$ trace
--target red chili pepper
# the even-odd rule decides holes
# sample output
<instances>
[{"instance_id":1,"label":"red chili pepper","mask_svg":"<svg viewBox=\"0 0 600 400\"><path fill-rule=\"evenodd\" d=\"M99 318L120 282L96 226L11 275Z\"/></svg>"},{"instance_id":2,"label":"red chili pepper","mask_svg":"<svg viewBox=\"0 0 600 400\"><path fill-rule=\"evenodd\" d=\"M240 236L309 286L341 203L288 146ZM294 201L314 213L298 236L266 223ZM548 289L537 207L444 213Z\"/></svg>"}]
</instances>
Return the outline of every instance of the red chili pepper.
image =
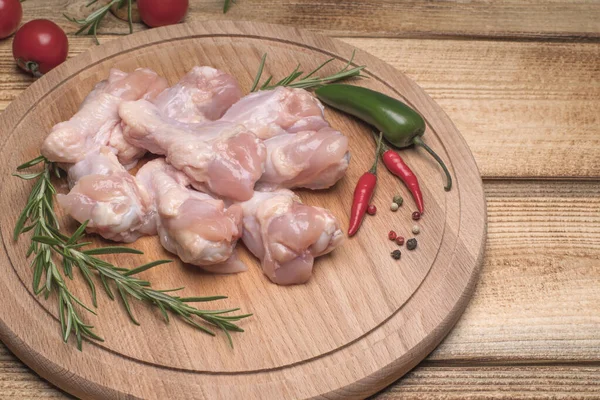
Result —
<instances>
[{"instance_id":1,"label":"red chili pepper","mask_svg":"<svg viewBox=\"0 0 600 400\"><path fill-rule=\"evenodd\" d=\"M370 170L362 175L357 182L354 192L348 234L349 236L353 236L358 230L362 222L370 202L376 186L377 181L377 177L376 173L379 155L381 150L382 136L380 133L375 155L375 160Z\"/></svg>"},{"instance_id":2,"label":"red chili pepper","mask_svg":"<svg viewBox=\"0 0 600 400\"><path fill-rule=\"evenodd\" d=\"M401 179L410 191L420 213L422 214L424 210L423 199L417 177L406 164L398 153L389 148L387 145L383 144L382 147L383 152L382 155L383 163L390 172Z\"/></svg>"}]
</instances>

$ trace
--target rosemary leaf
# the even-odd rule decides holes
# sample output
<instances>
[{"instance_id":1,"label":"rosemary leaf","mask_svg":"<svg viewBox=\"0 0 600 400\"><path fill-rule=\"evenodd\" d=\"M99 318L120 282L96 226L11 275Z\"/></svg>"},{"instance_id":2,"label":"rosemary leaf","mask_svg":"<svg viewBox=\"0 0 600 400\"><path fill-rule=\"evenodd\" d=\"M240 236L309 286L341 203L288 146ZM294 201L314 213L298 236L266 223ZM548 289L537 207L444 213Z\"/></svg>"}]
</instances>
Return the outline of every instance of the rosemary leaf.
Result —
<instances>
[{"instance_id":1,"label":"rosemary leaf","mask_svg":"<svg viewBox=\"0 0 600 400\"><path fill-rule=\"evenodd\" d=\"M303 72L300 69L300 64L289 74L274 84L270 84L272 77L269 77L263 84L259 86L260 79L265 65L266 53L263 56L250 91L253 92L258 88L261 90L271 90L277 87L282 86L296 88L309 89L318 87L330 83L354 77L365 77L360 73L366 66L358 66L353 68L349 68L353 63L355 52L353 52L351 57L344 67L337 72L331 75L321 77L314 75L325 66L334 60L334 58L328 59L310 72L302 77Z\"/></svg>"},{"instance_id":2,"label":"rosemary leaf","mask_svg":"<svg viewBox=\"0 0 600 400\"><path fill-rule=\"evenodd\" d=\"M188 303L191 302L208 302L217 300L226 299L229 297L225 296L212 296L210 297L193 297L179 298L180 301Z\"/></svg>"},{"instance_id":3,"label":"rosemary leaf","mask_svg":"<svg viewBox=\"0 0 600 400\"><path fill-rule=\"evenodd\" d=\"M36 242L51 245L60 245L61 242L59 240L52 237L46 236L34 236L30 239Z\"/></svg>"},{"instance_id":4,"label":"rosemary leaf","mask_svg":"<svg viewBox=\"0 0 600 400\"><path fill-rule=\"evenodd\" d=\"M143 254L143 252L138 250L122 246L109 246L87 250L82 251L83 254L90 255L95 255L118 254Z\"/></svg>"},{"instance_id":5,"label":"rosemary leaf","mask_svg":"<svg viewBox=\"0 0 600 400\"><path fill-rule=\"evenodd\" d=\"M258 71L253 82L253 84L250 90L250 92L254 92L260 80L264 67L266 60L267 55L266 53L262 56ZM269 80L271 79L270 77Z\"/></svg>"},{"instance_id":6,"label":"rosemary leaf","mask_svg":"<svg viewBox=\"0 0 600 400\"><path fill-rule=\"evenodd\" d=\"M163 317L164 318L166 323L170 323L168 314L166 311L164 307L161 303L155 303L159 309Z\"/></svg>"},{"instance_id":7,"label":"rosemary leaf","mask_svg":"<svg viewBox=\"0 0 600 400\"><path fill-rule=\"evenodd\" d=\"M260 89L260 90L264 90L268 86L271 81L273 77L271 76L269 76L269 77L263 84Z\"/></svg>"},{"instance_id":8,"label":"rosemary leaf","mask_svg":"<svg viewBox=\"0 0 600 400\"><path fill-rule=\"evenodd\" d=\"M180 288L166 289L160 290L156 289L157 292L167 293L172 292L180 291L184 289L186 287L178 287ZM224 297L226 298L226 296L221 296Z\"/></svg>"},{"instance_id":9,"label":"rosemary leaf","mask_svg":"<svg viewBox=\"0 0 600 400\"><path fill-rule=\"evenodd\" d=\"M115 299L114 295L111 290L106 279L103 275L100 275L100 278L103 285L107 294L111 300L113 300Z\"/></svg>"},{"instance_id":10,"label":"rosemary leaf","mask_svg":"<svg viewBox=\"0 0 600 400\"><path fill-rule=\"evenodd\" d=\"M46 160L45 159L45 158L41 155L29 161L18 166L17 169L19 171L24 169L28 169Z\"/></svg>"},{"instance_id":11,"label":"rosemary leaf","mask_svg":"<svg viewBox=\"0 0 600 400\"><path fill-rule=\"evenodd\" d=\"M156 266L172 262L172 260L156 260L158 261L151 262L136 268L129 270L122 275L127 276L135 275L152 268Z\"/></svg>"},{"instance_id":12,"label":"rosemary leaf","mask_svg":"<svg viewBox=\"0 0 600 400\"><path fill-rule=\"evenodd\" d=\"M93 244L93 242L79 242L79 243L68 245L68 248L71 249L78 249L82 247L87 246L91 244Z\"/></svg>"},{"instance_id":13,"label":"rosemary leaf","mask_svg":"<svg viewBox=\"0 0 600 400\"><path fill-rule=\"evenodd\" d=\"M139 326L140 325L133 314L130 307L128 298L121 284L117 284L117 288L122 300L125 307L128 315L130 319L134 324Z\"/></svg>"},{"instance_id":14,"label":"rosemary leaf","mask_svg":"<svg viewBox=\"0 0 600 400\"><path fill-rule=\"evenodd\" d=\"M84 233L89 221L86 220L84 223L79 226L79 227L67 241L67 245L72 245L78 241L79 239Z\"/></svg>"},{"instance_id":15,"label":"rosemary leaf","mask_svg":"<svg viewBox=\"0 0 600 400\"><path fill-rule=\"evenodd\" d=\"M324 67L325 66L334 60L334 58L330 58L324 62L312 71L305 76L304 79L308 79L309 78ZM352 59L354 56L354 51L353 54Z\"/></svg>"},{"instance_id":16,"label":"rosemary leaf","mask_svg":"<svg viewBox=\"0 0 600 400\"><path fill-rule=\"evenodd\" d=\"M15 173L13 174L12 175L20 178L24 180L30 180L34 179L38 177L43 173L41 171L40 173L22 174Z\"/></svg>"}]
</instances>

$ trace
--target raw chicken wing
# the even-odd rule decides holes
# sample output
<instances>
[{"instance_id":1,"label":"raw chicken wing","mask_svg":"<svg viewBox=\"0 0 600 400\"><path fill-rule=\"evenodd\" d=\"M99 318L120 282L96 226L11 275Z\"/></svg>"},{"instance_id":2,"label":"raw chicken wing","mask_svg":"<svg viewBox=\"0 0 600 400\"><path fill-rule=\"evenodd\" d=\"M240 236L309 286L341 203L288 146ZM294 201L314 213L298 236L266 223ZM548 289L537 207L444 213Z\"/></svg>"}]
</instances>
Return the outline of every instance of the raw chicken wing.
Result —
<instances>
[{"instance_id":1,"label":"raw chicken wing","mask_svg":"<svg viewBox=\"0 0 600 400\"><path fill-rule=\"evenodd\" d=\"M183 172L191 179L194 186L237 201L243 201L252 197L254 185L263 172L266 153L263 143L252 133L246 130L243 126L219 121L201 125L186 124L164 117L153 103L143 100L133 102L123 102L118 110L126 126L124 133L126 140L136 146L144 148L153 153L166 156L167 162Z\"/></svg>"},{"instance_id":2,"label":"raw chicken wing","mask_svg":"<svg viewBox=\"0 0 600 400\"><path fill-rule=\"evenodd\" d=\"M74 165L69 171L69 181L72 188L68 195L58 194L57 199L58 203L68 214L81 223L88 220L87 231L97 233L103 237L115 241L132 242L143 235L151 235L156 234L149 196L138 185L134 177L130 175L118 161L116 157L109 148L104 147L96 154L90 154L83 160Z\"/></svg>"},{"instance_id":3,"label":"raw chicken wing","mask_svg":"<svg viewBox=\"0 0 600 400\"><path fill-rule=\"evenodd\" d=\"M255 92L246 96L229 108L229 109L220 120L241 124L254 133L263 140L285 133L294 133L302 131L316 131L329 125L324 119L323 108L322 104L306 90L283 87L278 87L273 90Z\"/></svg>"},{"instance_id":4,"label":"raw chicken wing","mask_svg":"<svg viewBox=\"0 0 600 400\"><path fill-rule=\"evenodd\" d=\"M310 278L313 268L314 258L328 253L341 244L344 239L339 222L329 211L322 208L309 206L302 204L297 196L289 190L282 189L274 192L256 192L251 200L241 203L244 214L244 231L242 239L245 244L252 253L261 260L262 268L265 275L276 284L287 285L304 283Z\"/></svg>"},{"instance_id":5,"label":"raw chicken wing","mask_svg":"<svg viewBox=\"0 0 600 400\"><path fill-rule=\"evenodd\" d=\"M294 134L282 134L269 139L264 142L267 149L267 160L265 164L265 172L259 181L257 188L264 190L271 190L277 188L306 188L315 190L329 188L345 175L349 161L348 139L338 131L326 126L318 131L307 131Z\"/></svg>"},{"instance_id":6,"label":"raw chicken wing","mask_svg":"<svg viewBox=\"0 0 600 400\"><path fill-rule=\"evenodd\" d=\"M156 223L161 244L169 251L176 254L185 262L200 266L214 272L228 273L246 270L245 265L237 259L234 247L242 232L242 211L240 205L234 205L225 210L224 202L208 195L188 188L189 180L184 174L166 163L164 159L160 158L146 163L138 172L137 178L150 194L157 213Z\"/></svg>"},{"instance_id":7,"label":"raw chicken wing","mask_svg":"<svg viewBox=\"0 0 600 400\"><path fill-rule=\"evenodd\" d=\"M229 107L241 98L242 92L236 80L229 74L210 67L200 67L196 66L177 83L163 92L153 101L157 106L163 115L181 122L192 123L200 123L219 119Z\"/></svg>"},{"instance_id":8,"label":"raw chicken wing","mask_svg":"<svg viewBox=\"0 0 600 400\"><path fill-rule=\"evenodd\" d=\"M100 82L86 98L77 113L69 120L55 125L42 146L42 153L49 161L71 164L83 160L87 154L98 152L101 147L109 144L113 146L121 162L125 165L135 164L136 160L143 154L122 140L122 133L119 125L118 106L123 100L136 100L144 97L151 98L167 87L167 81L149 69L138 69L131 73L127 73L116 69L112 69L107 80Z\"/></svg>"},{"instance_id":9,"label":"raw chicken wing","mask_svg":"<svg viewBox=\"0 0 600 400\"><path fill-rule=\"evenodd\" d=\"M267 152L267 160L264 174L260 180L257 188L261 190L271 190L277 188L298 188L323 189L334 185L346 172L349 161L348 140L341 133L332 129L324 118L323 107L319 101L306 90L279 87L273 90L257 92L244 97L227 111L222 119L241 124L265 141Z\"/></svg>"}]
</instances>

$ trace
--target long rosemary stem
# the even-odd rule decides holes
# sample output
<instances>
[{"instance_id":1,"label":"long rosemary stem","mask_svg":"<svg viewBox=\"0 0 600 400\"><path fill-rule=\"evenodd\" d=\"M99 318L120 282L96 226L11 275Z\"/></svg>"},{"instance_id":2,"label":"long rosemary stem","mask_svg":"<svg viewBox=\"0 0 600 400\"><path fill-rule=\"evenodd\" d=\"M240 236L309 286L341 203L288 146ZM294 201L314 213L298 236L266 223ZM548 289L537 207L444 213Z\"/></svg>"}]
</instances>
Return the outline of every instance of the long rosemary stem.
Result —
<instances>
[{"instance_id":1,"label":"long rosemary stem","mask_svg":"<svg viewBox=\"0 0 600 400\"><path fill-rule=\"evenodd\" d=\"M250 316L252 314L234 314L239 308L216 310L204 310L191 306L190 303L215 301L226 298L225 296L195 297L184 298L170 294L184 288L160 290L152 289L151 283L134 276L149 269L171 261L169 260L157 260L133 269L119 267L97 257L97 255L126 253L144 254L140 251L122 246L110 246L98 248L83 249L92 242L81 242L88 222L83 223L70 237L60 231L57 217L53 209L53 197L56 192L51 179L53 175L60 177L58 168L41 156L18 167L18 172L43 163L42 171L34 173L20 173L14 174L24 180L35 180L25 206L17 221L13 234L15 242L24 232L34 231L26 257L33 255L32 266L34 270L32 286L36 294L44 294L47 299L52 292L57 292L59 317L63 339L66 343L72 335L76 338L77 346L81 351L83 339L102 341L103 339L94 332L94 327L84 322L81 308L95 315L94 310L86 305L69 290L65 276L73 280L73 268L77 268L81 273L90 290L93 306L97 307L95 276L100 280L105 291L112 301L116 297L113 291L115 288L131 321L138 324L130 305L131 298L150 304L158 308L166 322L169 322L169 313L176 315L187 323L208 334L215 336L215 332L210 327L216 328L223 332L232 346L232 340L229 332L244 332L235 322ZM60 261L63 270L57 266L56 261Z\"/></svg>"}]
</instances>

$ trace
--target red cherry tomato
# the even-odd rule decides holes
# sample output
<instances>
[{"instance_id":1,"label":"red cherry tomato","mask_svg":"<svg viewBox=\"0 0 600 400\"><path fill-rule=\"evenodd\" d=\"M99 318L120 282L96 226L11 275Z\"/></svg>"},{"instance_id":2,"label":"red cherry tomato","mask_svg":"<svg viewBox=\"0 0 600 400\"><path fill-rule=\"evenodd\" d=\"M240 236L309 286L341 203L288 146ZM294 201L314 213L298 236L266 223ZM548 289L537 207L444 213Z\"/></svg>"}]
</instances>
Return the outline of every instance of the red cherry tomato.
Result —
<instances>
[{"instance_id":1,"label":"red cherry tomato","mask_svg":"<svg viewBox=\"0 0 600 400\"><path fill-rule=\"evenodd\" d=\"M156 27L175 24L181 21L185 16L187 12L189 4L189 0L137 0L137 4L142 21L147 25L151 27Z\"/></svg>"},{"instance_id":2,"label":"red cherry tomato","mask_svg":"<svg viewBox=\"0 0 600 400\"><path fill-rule=\"evenodd\" d=\"M19 0L0 0L0 39L6 38L13 34L17 29L21 20L22 16L22 8L21 4Z\"/></svg>"},{"instance_id":3,"label":"red cherry tomato","mask_svg":"<svg viewBox=\"0 0 600 400\"><path fill-rule=\"evenodd\" d=\"M63 30L53 22L45 19L38 19L26 23L18 30L14 38L13 45L13 55L19 66L26 71L30 72L36 76L41 76L57 66L66 60L68 52L68 40Z\"/></svg>"}]
</instances>

